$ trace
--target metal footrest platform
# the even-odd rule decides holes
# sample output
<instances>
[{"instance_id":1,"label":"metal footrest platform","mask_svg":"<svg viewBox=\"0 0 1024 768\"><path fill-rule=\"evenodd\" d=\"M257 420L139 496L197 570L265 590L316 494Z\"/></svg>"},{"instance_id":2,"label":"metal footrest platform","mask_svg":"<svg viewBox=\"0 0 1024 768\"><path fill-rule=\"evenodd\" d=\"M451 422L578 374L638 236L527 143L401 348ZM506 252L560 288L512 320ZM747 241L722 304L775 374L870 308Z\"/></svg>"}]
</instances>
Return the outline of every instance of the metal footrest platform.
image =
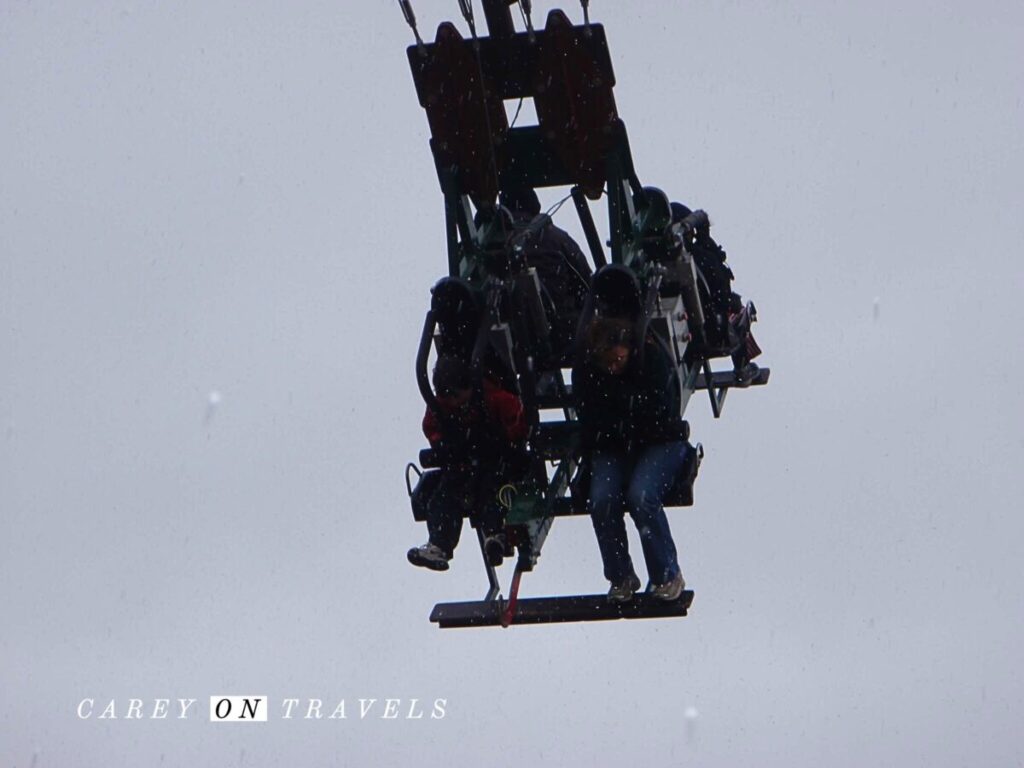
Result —
<instances>
[{"instance_id":1,"label":"metal footrest platform","mask_svg":"<svg viewBox=\"0 0 1024 768\"><path fill-rule=\"evenodd\" d=\"M708 376L703 372L698 374L694 390L702 390L709 389L720 390L728 388L742 388L766 385L770 377L770 368L759 368L757 375L746 384L737 384L735 373L731 370L714 372L709 380Z\"/></svg>"},{"instance_id":2,"label":"metal footrest platform","mask_svg":"<svg viewBox=\"0 0 1024 768\"><path fill-rule=\"evenodd\" d=\"M685 617L694 598L694 592L686 589L677 600L669 602L659 600L645 593L639 593L629 603L614 603L605 594L580 596L527 598L518 599L511 624L517 625L632 619ZM504 600L444 603L436 604L429 618L441 628L501 626L501 613L505 607Z\"/></svg>"}]
</instances>

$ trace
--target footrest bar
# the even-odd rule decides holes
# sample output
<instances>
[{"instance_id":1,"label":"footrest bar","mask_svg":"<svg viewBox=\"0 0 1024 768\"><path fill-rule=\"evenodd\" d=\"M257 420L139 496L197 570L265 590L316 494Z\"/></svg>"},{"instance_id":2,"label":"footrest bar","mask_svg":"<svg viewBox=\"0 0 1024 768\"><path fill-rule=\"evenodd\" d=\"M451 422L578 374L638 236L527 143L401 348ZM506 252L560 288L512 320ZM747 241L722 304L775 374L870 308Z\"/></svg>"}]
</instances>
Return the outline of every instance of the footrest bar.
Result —
<instances>
[{"instance_id":1,"label":"footrest bar","mask_svg":"<svg viewBox=\"0 0 1024 768\"><path fill-rule=\"evenodd\" d=\"M519 600L511 624L516 625L635 619L685 617L694 597L693 591L685 590L676 601L666 602L641 592L629 603L615 603L605 595L527 598ZM429 618L441 628L455 628L501 626L504 601L494 600L436 604Z\"/></svg>"}]
</instances>

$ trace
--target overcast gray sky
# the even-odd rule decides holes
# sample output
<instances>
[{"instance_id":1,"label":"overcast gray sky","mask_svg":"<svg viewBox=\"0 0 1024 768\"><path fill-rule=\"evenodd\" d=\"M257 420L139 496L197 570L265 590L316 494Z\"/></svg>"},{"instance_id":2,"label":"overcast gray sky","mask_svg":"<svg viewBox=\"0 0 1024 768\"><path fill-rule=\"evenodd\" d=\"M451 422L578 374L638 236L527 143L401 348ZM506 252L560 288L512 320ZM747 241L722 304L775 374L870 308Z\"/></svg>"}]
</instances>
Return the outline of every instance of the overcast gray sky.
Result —
<instances>
[{"instance_id":1,"label":"overcast gray sky","mask_svg":"<svg viewBox=\"0 0 1024 768\"><path fill-rule=\"evenodd\" d=\"M7 2L0 9L0 750L2 765L406 765L413 761L590 766L641 758L663 766L1017 765L1024 760L1021 463L1023 459L1020 344L1024 186L1024 7L1014 2L601 2L590 13L606 26L618 81L616 96L641 180L710 213L743 293L757 302L770 387L730 395L721 421L696 397L688 416L707 452L693 508L669 513L695 603L686 620L443 632L426 621L434 601L480 598L486 585L477 553L465 546L446 575L410 568L403 552L426 538L409 513L401 471L422 445L412 362L431 283L446 270L441 198L404 53L411 37L394 2ZM606 589L590 523L560 519L522 595L590 593ZM201 716L182 721L79 721L74 709L85 696L126 708L128 698L197 698ZM267 725L217 726L204 717L211 694L266 694L276 706ZM443 720L358 720L358 698L447 699ZM276 708L285 697L349 702L345 722L281 721ZM458 12L455 0L414 2L424 36ZM538 23L555 3L534 2Z\"/></svg>"}]
</instances>

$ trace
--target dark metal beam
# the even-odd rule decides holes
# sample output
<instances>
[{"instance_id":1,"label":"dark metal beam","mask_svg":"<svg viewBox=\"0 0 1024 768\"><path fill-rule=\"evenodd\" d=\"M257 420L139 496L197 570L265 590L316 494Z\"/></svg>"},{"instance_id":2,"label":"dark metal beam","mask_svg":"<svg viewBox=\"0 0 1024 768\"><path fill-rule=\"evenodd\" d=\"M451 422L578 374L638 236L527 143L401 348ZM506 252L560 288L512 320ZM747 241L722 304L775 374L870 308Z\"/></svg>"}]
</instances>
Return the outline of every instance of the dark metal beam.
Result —
<instances>
[{"instance_id":1,"label":"dark metal beam","mask_svg":"<svg viewBox=\"0 0 1024 768\"><path fill-rule=\"evenodd\" d=\"M730 388L745 388L751 386L759 386L768 384L770 376L770 368L759 368L757 375L745 384L736 384L736 375L733 370L712 372L710 381L706 372L699 373L694 389L699 390L707 389L720 390Z\"/></svg>"},{"instance_id":2,"label":"dark metal beam","mask_svg":"<svg viewBox=\"0 0 1024 768\"><path fill-rule=\"evenodd\" d=\"M586 198L581 187L577 185L572 188L571 193L595 266L595 271L606 265L607 261L595 223Z\"/></svg>"},{"instance_id":3,"label":"dark metal beam","mask_svg":"<svg viewBox=\"0 0 1024 768\"><path fill-rule=\"evenodd\" d=\"M551 597L520 599L517 603L512 625L636 619L686 617L694 596L692 591L684 591L678 600L669 602L661 601L643 592L627 603L614 603L605 595L594 595L567 597ZM431 613L430 621L438 624L440 628L456 628L497 626L501 625L501 613L505 606L504 601L479 601L437 604Z\"/></svg>"},{"instance_id":4,"label":"dark metal beam","mask_svg":"<svg viewBox=\"0 0 1024 768\"><path fill-rule=\"evenodd\" d=\"M483 0L483 8L490 37L495 38L505 38L512 37L515 33L512 14L510 7L518 0Z\"/></svg>"}]
</instances>

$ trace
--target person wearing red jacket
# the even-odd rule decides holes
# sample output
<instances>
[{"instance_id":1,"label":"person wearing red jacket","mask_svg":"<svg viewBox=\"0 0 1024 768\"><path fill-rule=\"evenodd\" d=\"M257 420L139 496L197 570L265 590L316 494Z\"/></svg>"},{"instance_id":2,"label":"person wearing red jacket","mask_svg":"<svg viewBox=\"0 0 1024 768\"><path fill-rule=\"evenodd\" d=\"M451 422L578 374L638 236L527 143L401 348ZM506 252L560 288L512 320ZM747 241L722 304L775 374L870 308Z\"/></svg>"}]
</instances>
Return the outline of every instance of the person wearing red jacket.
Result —
<instances>
[{"instance_id":1,"label":"person wearing red jacket","mask_svg":"<svg viewBox=\"0 0 1024 768\"><path fill-rule=\"evenodd\" d=\"M463 517L468 513L475 514L485 536L485 549L489 562L498 566L505 552L502 511L497 499L498 488L518 471L528 430L522 403L518 397L487 377L482 381L482 398L475 397L469 367L458 357L443 354L437 361L432 377L440 414L428 408L423 419L423 431L432 448L442 454L443 466L438 485L426 504L429 541L408 551L407 558L414 565L438 571L447 570L460 537Z\"/></svg>"}]
</instances>

